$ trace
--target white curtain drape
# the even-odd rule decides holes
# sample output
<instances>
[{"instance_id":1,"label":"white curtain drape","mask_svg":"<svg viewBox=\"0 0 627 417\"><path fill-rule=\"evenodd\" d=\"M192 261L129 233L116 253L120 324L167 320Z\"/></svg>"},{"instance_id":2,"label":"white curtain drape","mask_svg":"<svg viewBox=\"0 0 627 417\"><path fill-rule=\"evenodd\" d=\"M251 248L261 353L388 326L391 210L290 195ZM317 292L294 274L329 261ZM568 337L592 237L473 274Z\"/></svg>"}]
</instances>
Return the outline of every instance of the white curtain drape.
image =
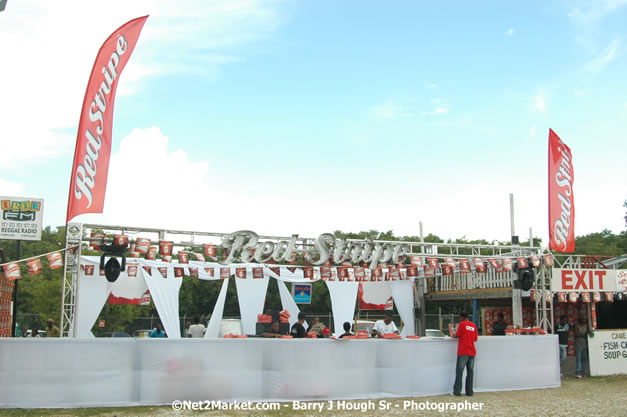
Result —
<instances>
[{"instance_id":1,"label":"white curtain drape","mask_svg":"<svg viewBox=\"0 0 627 417\"><path fill-rule=\"evenodd\" d=\"M256 333L257 314L262 314L266 295L269 278L265 272L263 278L257 279L253 279L251 269L247 268L247 275L245 279L235 278L239 304L243 334L251 335Z\"/></svg>"},{"instance_id":2,"label":"white curtain drape","mask_svg":"<svg viewBox=\"0 0 627 417\"><path fill-rule=\"evenodd\" d=\"M389 284L395 304L404 324L403 330L399 333L403 337L410 335L415 335L414 303L413 290L413 280L403 280L401 281L390 281Z\"/></svg>"},{"instance_id":3,"label":"white curtain drape","mask_svg":"<svg viewBox=\"0 0 627 417\"><path fill-rule=\"evenodd\" d=\"M334 332L335 335L339 335L343 333L343 322L353 322L355 306L358 290L359 282L350 282L326 281L331 299L335 331Z\"/></svg>"},{"instance_id":4,"label":"white curtain drape","mask_svg":"<svg viewBox=\"0 0 627 417\"><path fill-rule=\"evenodd\" d=\"M103 276L101 276L97 273L87 277L82 269L79 272L79 286L75 319L75 324L77 327L77 338L92 338L91 330L97 319L111 291L112 284ZM70 332L72 335L73 328ZM89 263L95 265L95 263Z\"/></svg>"},{"instance_id":5,"label":"white curtain drape","mask_svg":"<svg viewBox=\"0 0 627 417\"><path fill-rule=\"evenodd\" d=\"M224 279L218 298L206 330L204 338L215 338L219 337L219 335L224 308L227 291L229 282L229 279Z\"/></svg>"},{"instance_id":6,"label":"white curtain drape","mask_svg":"<svg viewBox=\"0 0 627 417\"><path fill-rule=\"evenodd\" d=\"M298 314L301 312L284 282L280 280L277 280L278 287L282 305L283 309L288 311L290 315L289 319L290 329L292 325L298 321ZM308 327L307 323L303 324L306 330Z\"/></svg>"},{"instance_id":7,"label":"white curtain drape","mask_svg":"<svg viewBox=\"0 0 627 417\"><path fill-rule=\"evenodd\" d=\"M167 267L167 278L163 278L162 274L158 271L156 267L152 267L150 275L142 268L138 268L138 275L142 275L145 280L164 328L169 338L181 339L179 319L179 291L182 284L182 278L174 278L174 271L172 267ZM154 262L140 260L140 264L150 265Z\"/></svg>"}]
</instances>

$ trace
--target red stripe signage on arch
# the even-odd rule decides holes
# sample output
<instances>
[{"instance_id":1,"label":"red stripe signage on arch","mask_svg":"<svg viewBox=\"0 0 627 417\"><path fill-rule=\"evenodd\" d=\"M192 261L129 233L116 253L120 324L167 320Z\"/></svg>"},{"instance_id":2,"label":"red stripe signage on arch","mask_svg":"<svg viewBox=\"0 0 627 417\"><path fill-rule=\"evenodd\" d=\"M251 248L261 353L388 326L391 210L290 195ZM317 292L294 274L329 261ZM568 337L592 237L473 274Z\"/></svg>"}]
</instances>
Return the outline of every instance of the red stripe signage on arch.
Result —
<instances>
[{"instance_id":1,"label":"red stripe signage on arch","mask_svg":"<svg viewBox=\"0 0 627 417\"><path fill-rule=\"evenodd\" d=\"M575 248L574 226L575 222L575 213L573 189L574 175L571 150L550 128L549 133L548 167L549 173L548 177L549 203L549 225L550 249L560 252L573 252Z\"/></svg>"},{"instance_id":2,"label":"red stripe signage on arch","mask_svg":"<svg viewBox=\"0 0 627 417\"><path fill-rule=\"evenodd\" d=\"M144 16L127 22L108 37L98 52L89 80L83 103L79 125L70 185L66 223L79 214L91 213L102 213L103 209L112 139L112 126L115 95L119 77L133 51L144 24L149 16Z\"/></svg>"}]
</instances>

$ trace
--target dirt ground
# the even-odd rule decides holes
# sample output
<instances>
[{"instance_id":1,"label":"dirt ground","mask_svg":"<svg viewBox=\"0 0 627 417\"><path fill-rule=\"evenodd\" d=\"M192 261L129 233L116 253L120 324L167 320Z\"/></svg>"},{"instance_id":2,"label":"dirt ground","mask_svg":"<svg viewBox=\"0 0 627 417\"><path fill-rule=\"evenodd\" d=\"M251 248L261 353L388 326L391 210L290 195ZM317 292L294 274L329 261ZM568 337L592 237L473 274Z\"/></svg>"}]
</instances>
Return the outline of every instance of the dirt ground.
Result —
<instances>
[{"instance_id":1,"label":"dirt ground","mask_svg":"<svg viewBox=\"0 0 627 417\"><path fill-rule=\"evenodd\" d=\"M281 410L263 412L241 411L208 411L174 410L171 406L156 407L99 408L54 410L42 409L25 410L21 409L0 409L0 416L66 416L70 417L83 416L121 417L140 416L193 416L197 415L242 417L247 416L354 416L494 416L561 416L565 417L580 416L627 416L627 374L605 377L589 377L582 379L563 377L561 388L535 390L477 393L472 397L437 396L400 399L349 401L343 404L355 408L351 411L337 410L337 402L332 402L334 408L330 411L328 402L317 402L318 406L324 406L322 412L318 409L306 411L292 409L292 403L281 403ZM467 402L482 410L451 410L451 403L458 404ZM383 410L379 409L380 404L384 404L390 408ZM367 408L369 406L376 409L361 411L361 407ZM433 406L432 410L420 409ZM445 409L448 403L449 411Z\"/></svg>"}]
</instances>

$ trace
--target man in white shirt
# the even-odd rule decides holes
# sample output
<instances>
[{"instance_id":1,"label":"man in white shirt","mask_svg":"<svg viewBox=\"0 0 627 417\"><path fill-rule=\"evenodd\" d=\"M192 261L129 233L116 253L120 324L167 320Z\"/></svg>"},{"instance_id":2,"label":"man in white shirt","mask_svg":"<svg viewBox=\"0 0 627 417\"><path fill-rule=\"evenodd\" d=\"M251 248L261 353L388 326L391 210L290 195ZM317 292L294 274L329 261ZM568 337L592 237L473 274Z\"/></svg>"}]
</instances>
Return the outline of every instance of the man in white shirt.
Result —
<instances>
[{"instance_id":1,"label":"man in white shirt","mask_svg":"<svg viewBox=\"0 0 627 417\"><path fill-rule=\"evenodd\" d=\"M398 334L398 330L395 324L392 320L393 317L391 313L387 313L384 319L376 321L372 332L374 336L382 338L384 337L384 334L390 333L394 333Z\"/></svg>"},{"instance_id":2,"label":"man in white shirt","mask_svg":"<svg viewBox=\"0 0 627 417\"><path fill-rule=\"evenodd\" d=\"M205 331L205 327L202 323L201 325L199 317L195 317L194 320L194 325L193 325L189 327L188 336L190 338L203 338L204 336Z\"/></svg>"}]
</instances>

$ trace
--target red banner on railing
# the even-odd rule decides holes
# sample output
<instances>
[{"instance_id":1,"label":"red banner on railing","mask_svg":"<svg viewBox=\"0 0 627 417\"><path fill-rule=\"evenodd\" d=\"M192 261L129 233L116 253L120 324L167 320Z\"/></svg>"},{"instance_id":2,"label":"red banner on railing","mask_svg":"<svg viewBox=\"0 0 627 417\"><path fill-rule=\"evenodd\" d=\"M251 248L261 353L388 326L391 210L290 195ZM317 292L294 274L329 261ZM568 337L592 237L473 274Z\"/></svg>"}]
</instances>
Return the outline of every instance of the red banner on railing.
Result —
<instances>
[{"instance_id":1,"label":"red banner on railing","mask_svg":"<svg viewBox=\"0 0 627 417\"><path fill-rule=\"evenodd\" d=\"M112 139L112 126L115 95L119 77L132 53L148 15L127 22L107 38L98 53L90 76L83 103L79 125L70 185L66 223L79 214L91 213L102 213L103 209Z\"/></svg>"},{"instance_id":2,"label":"red banner on railing","mask_svg":"<svg viewBox=\"0 0 627 417\"><path fill-rule=\"evenodd\" d=\"M550 249L560 252L573 252L575 248L574 226L575 222L575 213L573 189L574 175L572 160L572 154L570 148L562 142L560 138L550 128L549 133L548 166L549 217L549 225Z\"/></svg>"}]
</instances>

